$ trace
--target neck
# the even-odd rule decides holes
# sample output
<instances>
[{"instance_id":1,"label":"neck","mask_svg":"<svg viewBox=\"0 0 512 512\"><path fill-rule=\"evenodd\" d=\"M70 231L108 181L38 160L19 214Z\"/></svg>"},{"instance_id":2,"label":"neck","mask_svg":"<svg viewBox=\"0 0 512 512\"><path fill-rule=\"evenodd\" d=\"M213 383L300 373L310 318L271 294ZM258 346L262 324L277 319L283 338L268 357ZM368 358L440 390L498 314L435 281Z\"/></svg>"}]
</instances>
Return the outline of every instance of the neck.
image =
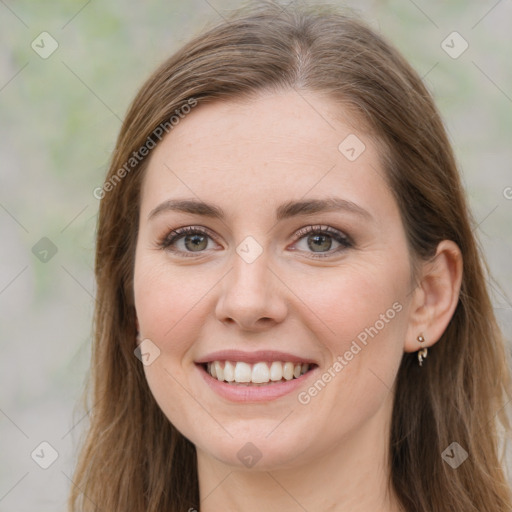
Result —
<instances>
[{"instance_id":1,"label":"neck","mask_svg":"<svg viewBox=\"0 0 512 512\"><path fill-rule=\"evenodd\" d=\"M250 469L240 469L225 464L198 449L198 471L201 505L201 512L228 511L260 512L281 512L285 510L320 510L328 512L400 512L401 508L389 486L390 466L388 460L389 431L391 408L389 403L364 425L359 427L326 452L310 459L306 463L284 469L278 468L269 471L257 470L257 466Z\"/></svg>"}]
</instances>

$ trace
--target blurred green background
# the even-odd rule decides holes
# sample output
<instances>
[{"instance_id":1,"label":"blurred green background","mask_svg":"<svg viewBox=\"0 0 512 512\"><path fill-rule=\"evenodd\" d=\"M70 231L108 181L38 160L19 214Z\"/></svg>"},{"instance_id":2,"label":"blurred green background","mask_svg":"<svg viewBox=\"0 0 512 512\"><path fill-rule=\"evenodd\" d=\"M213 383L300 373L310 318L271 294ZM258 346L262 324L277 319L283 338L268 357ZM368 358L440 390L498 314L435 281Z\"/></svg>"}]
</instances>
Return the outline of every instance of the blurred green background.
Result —
<instances>
[{"instance_id":1,"label":"blurred green background","mask_svg":"<svg viewBox=\"0 0 512 512\"><path fill-rule=\"evenodd\" d=\"M79 441L88 420L79 403L89 365L95 287L92 268L98 200L92 195L95 187L101 186L122 120L132 97L152 70L187 40L240 3L226 0L156 1L56 1L0 0L0 226L2 235L0 267L0 512L64 511ZM475 230L482 243L495 280L492 290L496 313L509 341L512 325L512 269L509 261L512 250L512 97L512 3L508 0L432 2L424 0L400 0L392 1L349 1L342 4L360 13L403 52L430 88L442 113L459 162L476 222ZM441 44L454 30L460 34L450 57ZM52 461L53 451L41 442L47 441L59 456L46 470L39 466ZM452 54L466 41L469 48L455 59ZM52 44L59 44L51 55Z\"/></svg>"}]
</instances>

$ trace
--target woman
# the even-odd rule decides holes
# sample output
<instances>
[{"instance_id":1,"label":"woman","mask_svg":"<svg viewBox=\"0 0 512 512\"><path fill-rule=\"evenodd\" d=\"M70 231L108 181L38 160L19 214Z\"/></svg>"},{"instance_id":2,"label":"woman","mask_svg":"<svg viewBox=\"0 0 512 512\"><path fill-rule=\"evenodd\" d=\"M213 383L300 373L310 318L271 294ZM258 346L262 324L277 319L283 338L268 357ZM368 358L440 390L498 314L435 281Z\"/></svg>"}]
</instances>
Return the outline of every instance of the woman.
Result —
<instances>
[{"instance_id":1,"label":"woman","mask_svg":"<svg viewBox=\"0 0 512 512\"><path fill-rule=\"evenodd\" d=\"M362 23L327 7L304 8L257 2L191 41L162 65L143 85L125 119L101 197L96 254L97 300L91 424L74 479L69 510L191 511L235 510L432 511L509 511L512 501L498 453L497 426L510 429L504 409L511 386L504 342L495 320L463 190L450 145L434 103L417 74L391 46Z\"/></svg>"}]
</instances>

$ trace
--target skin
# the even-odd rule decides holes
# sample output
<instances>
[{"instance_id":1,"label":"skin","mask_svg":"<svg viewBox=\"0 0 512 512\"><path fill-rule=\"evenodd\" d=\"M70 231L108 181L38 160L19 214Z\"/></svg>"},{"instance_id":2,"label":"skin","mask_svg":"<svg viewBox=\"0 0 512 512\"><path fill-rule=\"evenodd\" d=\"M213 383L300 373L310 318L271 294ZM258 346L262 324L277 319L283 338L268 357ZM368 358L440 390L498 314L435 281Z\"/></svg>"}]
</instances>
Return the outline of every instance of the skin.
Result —
<instances>
[{"instance_id":1,"label":"skin","mask_svg":"<svg viewBox=\"0 0 512 512\"><path fill-rule=\"evenodd\" d=\"M288 511L400 511L393 493L388 490L388 439L395 379L403 353L419 350L418 335L422 333L426 340L421 346L432 346L445 330L457 304L462 268L461 254L454 242L442 241L434 261L423 263L418 279L412 279L410 257L398 207L384 180L376 143L339 105L315 92L261 93L251 100L217 102L197 107L153 150L141 192L140 221L134 272L134 294L140 338L152 340L161 354L144 369L149 387L164 414L197 448L201 510ZM299 402L296 391L272 401L256 403L233 403L212 392L201 377L193 361L211 352L224 349L285 351L318 361L317 379L343 355L361 332L373 325L397 302L402 308L368 342L307 405ZM276 222L275 209L286 201L334 196L356 203L368 213L368 217L345 211L332 211L292 217ZM225 220L166 210L149 219L150 212L166 200L179 198L198 199L216 204L226 212ZM171 230L185 226L204 226L211 234L198 251L182 237L173 246L190 256L182 256L158 245ZM301 227L326 225L352 238L354 246L345 248L330 236L316 251L308 246L315 234L295 235ZM367 147L355 161L349 161L337 147L350 134L355 134ZM248 235L256 239L262 254L249 264L235 250ZM250 441L261 452L261 459L250 469L236 455ZM299 391L307 390L314 382L310 380Z\"/></svg>"}]
</instances>

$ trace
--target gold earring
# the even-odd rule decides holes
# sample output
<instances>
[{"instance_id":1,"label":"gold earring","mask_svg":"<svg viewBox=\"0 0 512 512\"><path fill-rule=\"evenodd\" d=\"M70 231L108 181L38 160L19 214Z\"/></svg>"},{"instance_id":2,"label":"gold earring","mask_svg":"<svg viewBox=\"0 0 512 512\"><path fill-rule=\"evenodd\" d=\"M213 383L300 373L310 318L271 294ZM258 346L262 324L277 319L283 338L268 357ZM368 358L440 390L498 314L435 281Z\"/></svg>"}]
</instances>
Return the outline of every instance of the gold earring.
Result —
<instances>
[{"instance_id":1,"label":"gold earring","mask_svg":"<svg viewBox=\"0 0 512 512\"><path fill-rule=\"evenodd\" d=\"M424 347L418 351L418 358L419 366L421 367L423 363L423 360L427 357L428 353L428 347ZM416 340L420 343L426 342L425 341L425 337L424 339L423 335L419 335Z\"/></svg>"}]
</instances>

